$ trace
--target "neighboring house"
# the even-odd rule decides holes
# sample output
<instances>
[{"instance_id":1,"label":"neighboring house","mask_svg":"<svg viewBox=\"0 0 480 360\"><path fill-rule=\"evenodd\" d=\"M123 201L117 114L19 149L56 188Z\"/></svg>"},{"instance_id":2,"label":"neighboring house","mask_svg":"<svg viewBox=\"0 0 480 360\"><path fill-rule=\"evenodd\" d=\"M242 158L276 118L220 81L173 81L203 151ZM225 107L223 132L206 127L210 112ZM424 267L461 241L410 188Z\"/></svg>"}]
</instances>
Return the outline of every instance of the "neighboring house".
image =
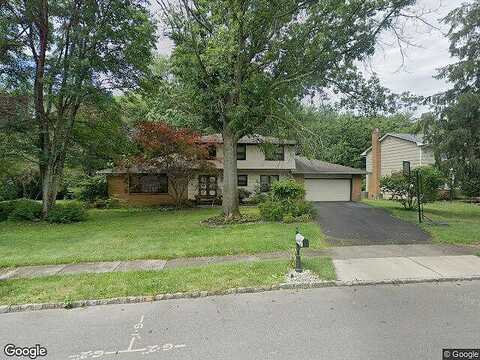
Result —
<instances>
[{"instance_id":1,"label":"neighboring house","mask_svg":"<svg viewBox=\"0 0 480 360\"><path fill-rule=\"evenodd\" d=\"M380 180L383 176L387 176L403 170L403 161L409 161L411 169L421 166L432 165L435 163L433 148L424 142L422 135L388 133L380 137L379 129L375 129L372 134L372 146L365 150L361 155L366 158L366 169L367 173L366 188L369 198L376 198L380 196Z\"/></svg>"},{"instance_id":2,"label":"neighboring house","mask_svg":"<svg viewBox=\"0 0 480 360\"><path fill-rule=\"evenodd\" d=\"M310 201L360 201L361 187L361 178L366 172L362 170L346 167L317 160L309 160L295 155L296 141L256 136L240 138L237 147L238 186L251 192L260 191L265 192L269 190L272 183L283 178L292 178L305 184L306 192L306 199ZM123 169L117 168L98 172L107 176L109 195L137 205L152 205L169 204L174 202L168 180L168 174L160 171L156 173L144 173L137 169ZM223 141L221 135L210 135L202 137L202 141L209 144L209 157L218 171L214 174L199 174L188 185L188 200L212 199L221 196L223 185ZM264 151L261 144L268 142L270 151Z\"/></svg>"}]
</instances>

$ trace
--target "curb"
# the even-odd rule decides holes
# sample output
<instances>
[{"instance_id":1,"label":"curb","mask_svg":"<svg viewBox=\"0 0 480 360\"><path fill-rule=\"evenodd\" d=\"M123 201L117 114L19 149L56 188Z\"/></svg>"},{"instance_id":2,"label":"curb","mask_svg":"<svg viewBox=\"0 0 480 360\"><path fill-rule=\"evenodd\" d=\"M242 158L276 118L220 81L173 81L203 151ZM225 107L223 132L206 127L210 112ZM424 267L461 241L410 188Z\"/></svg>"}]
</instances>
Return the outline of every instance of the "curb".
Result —
<instances>
[{"instance_id":1,"label":"curb","mask_svg":"<svg viewBox=\"0 0 480 360\"><path fill-rule=\"evenodd\" d=\"M480 280L480 276L473 276L469 277L424 278L369 281L324 281L312 283L300 283L288 284L286 283L275 285L259 287L245 287L233 288L225 290L169 293L152 296L135 296L93 300L85 300L73 301L67 304L63 302L13 305L0 305L0 314L19 312L58 309L68 309L81 308L93 306L117 304L127 304L153 302L165 300L178 299L186 299L249 293L256 293L279 290L306 289L330 287L347 287L358 286L381 285L397 285L421 283L437 283L461 281L471 281Z\"/></svg>"}]
</instances>

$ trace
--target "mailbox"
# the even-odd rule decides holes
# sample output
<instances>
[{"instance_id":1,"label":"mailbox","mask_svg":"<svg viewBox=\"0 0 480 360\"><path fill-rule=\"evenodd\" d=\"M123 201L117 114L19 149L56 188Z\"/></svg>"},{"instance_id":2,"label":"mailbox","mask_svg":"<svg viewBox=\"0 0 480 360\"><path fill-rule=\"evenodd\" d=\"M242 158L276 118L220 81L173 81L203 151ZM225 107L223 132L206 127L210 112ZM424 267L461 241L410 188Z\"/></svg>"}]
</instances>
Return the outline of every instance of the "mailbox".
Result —
<instances>
[{"instance_id":1,"label":"mailbox","mask_svg":"<svg viewBox=\"0 0 480 360\"><path fill-rule=\"evenodd\" d=\"M308 248L309 246L309 240L304 237L304 236L297 232L295 239L299 247L303 247Z\"/></svg>"},{"instance_id":2,"label":"mailbox","mask_svg":"<svg viewBox=\"0 0 480 360\"><path fill-rule=\"evenodd\" d=\"M309 240L304 237L299 231L297 227L295 238L296 246L295 267L295 271L298 272L302 272L303 270L301 262L300 253L300 249L303 248L308 248L309 246Z\"/></svg>"}]
</instances>

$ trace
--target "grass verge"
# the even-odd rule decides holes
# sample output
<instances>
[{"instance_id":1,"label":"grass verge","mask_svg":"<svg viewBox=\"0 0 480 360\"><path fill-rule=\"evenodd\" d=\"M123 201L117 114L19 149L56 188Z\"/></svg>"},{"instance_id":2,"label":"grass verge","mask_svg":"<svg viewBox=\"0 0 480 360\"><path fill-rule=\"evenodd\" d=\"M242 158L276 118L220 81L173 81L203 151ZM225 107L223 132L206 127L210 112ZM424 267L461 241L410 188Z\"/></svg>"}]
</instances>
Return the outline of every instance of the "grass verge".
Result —
<instances>
[{"instance_id":1,"label":"grass verge","mask_svg":"<svg viewBox=\"0 0 480 360\"><path fill-rule=\"evenodd\" d=\"M439 202L429 203L424 205L424 213L431 220L448 224L449 225L432 225L426 222L421 225L421 228L430 233L434 241L440 243L473 245L480 244L480 206L473 204L459 202L455 202L437 201ZM401 204L388 200L364 200L365 204L386 209L394 216L403 220L418 223L416 211L409 211L404 209Z\"/></svg>"},{"instance_id":2,"label":"grass verge","mask_svg":"<svg viewBox=\"0 0 480 360\"><path fill-rule=\"evenodd\" d=\"M89 211L89 219L83 223L67 224L28 223L8 221L0 224L0 267L13 267L25 265L33 265L141 259L168 259L186 257L246 254L290 250L293 245L296 224L270 223L239 224L211 227L200 222L219 213L218 208L171 211L128 209L96 210ZM310 239L312 249L324 246L324 236L315 222L300 224L301 232ZM247 214L258 213L258 209L246 208L241 211Z\"/></svg>"},{"instance_id":3,"label":"grass verge","mask_svg":"<svg viewBox=\"0 0 480 360\"><path fill-rule=\"evenodd\" d=\"M172 269L160 271L119 272L113 273L73 275L43 277L39 278L10 280L0 282L0 304L4 305L53 302L63 302L92 299L102 299L115 297L156 295L165 293L225 290L229 288L270 285L282 283L290 263L286 260L273 260L248 263L218 264L203 267ZM334 279L335 275L332 262L329 258L304 259L305 267L317 273L321 279L328 280Z\"/></svg>"}]
</instances>

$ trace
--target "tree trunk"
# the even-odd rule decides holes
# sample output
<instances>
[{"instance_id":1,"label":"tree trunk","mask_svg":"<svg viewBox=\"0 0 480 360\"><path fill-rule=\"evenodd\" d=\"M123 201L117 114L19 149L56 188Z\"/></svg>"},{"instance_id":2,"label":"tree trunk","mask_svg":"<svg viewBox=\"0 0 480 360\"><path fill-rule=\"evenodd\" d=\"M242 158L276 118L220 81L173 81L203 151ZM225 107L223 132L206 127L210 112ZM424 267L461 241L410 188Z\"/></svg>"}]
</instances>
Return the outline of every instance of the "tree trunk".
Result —
<instances>
[{"instance_id":1,"label":"tree trunk","mask_svg":"<svg viewBox=\"0 0 480 360\"><path fill-rule=\"evenodd\" d=\"M223 173L223 199L222 201L223 213L226 218L234 218L240 216L239 207L239 203L237 181L237 140L231 131L228 126L224 129L223 136L224 168Z\"/></svg>"},{"instance_id":2,"label":"tree trunk","mask_svg":"<svg viewBox=\"0 0 480 360\"><path fill-rule=\"evenodd\" d=\"M49 164L44 167L41 170L42 195L42 218L46 218L51 207L51 201L54 183L53 179L54 175L53 174L53 170L50 164Z\"/></svg>"}]
</instances>

